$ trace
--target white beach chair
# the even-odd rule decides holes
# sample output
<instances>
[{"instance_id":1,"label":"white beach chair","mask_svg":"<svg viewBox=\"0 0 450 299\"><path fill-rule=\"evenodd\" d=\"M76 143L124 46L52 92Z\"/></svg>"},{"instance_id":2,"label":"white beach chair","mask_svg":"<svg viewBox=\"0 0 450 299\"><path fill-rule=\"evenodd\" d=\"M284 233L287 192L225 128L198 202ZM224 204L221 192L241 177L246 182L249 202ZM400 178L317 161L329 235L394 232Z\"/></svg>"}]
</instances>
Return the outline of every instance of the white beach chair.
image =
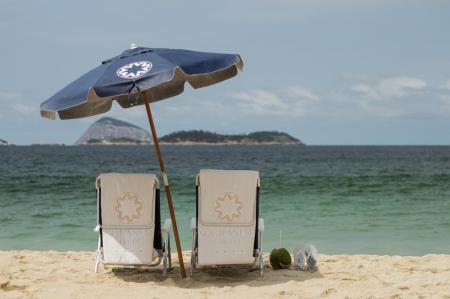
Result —
<instances>
[{"instance_id":1,"label":"white beach chair","mask_svg":"<svg viewBox=\"0 0 450 299\"><path fill-rule=\"evenodd\" d=\"M260 181L258 172L242 170L201 170L196 179L196 217L191 219L192 243L191 268L191 275L197 266L239 265L252 264L259 267L260 274L263 275L264 263L261 248L261 239L264 228L264 221L259 216L259 201Z\"/></svg>"},{"instance_id":2,"label":"white beach chair","mask_svg":"<svg viewBox=\"0 0 450 299\"><path fill-rule=\"evenodd\" d=\"M98 222L96 229L99 233L98 249L95 264L95 272L98 272L98 264L111 265L156 266L163 262L163 275L171 266L170 243L169 233L171 228L171 220L167 218L162 229L161 228L159 181L154 174L132 174L106 173L99 176L96 181L97 196Z\"/></svg>"}]
</instances>

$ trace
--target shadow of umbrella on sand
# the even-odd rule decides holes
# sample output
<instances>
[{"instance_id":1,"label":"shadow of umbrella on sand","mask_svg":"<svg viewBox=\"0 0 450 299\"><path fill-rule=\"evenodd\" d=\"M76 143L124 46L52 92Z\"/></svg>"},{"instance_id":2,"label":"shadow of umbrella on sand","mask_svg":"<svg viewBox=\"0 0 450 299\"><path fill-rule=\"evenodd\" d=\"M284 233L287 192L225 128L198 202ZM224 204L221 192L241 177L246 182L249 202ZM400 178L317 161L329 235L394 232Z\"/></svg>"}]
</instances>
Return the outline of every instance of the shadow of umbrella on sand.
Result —
<instances>
[{"instance_id":1,"label":"shadow of umbrella on sand","mask_svg":"<svg viewBox=\"0 0 450 299\"><path fill-rule=\"evenodd\" d=\"M145 106L162 175L171 218L180 266L181 278L186 277L182 254L169 184L165 167L159 144L151 110L150 103L175 96L183 92L186 81L194 88L201 88L217 83L235 76L243 66L243 62L239 54L224 54L200 52L178 49L171 49L138 47L133 44L131 48L112 58L105 60L98 66L71 83L41 104L41 116L51 119L55 119L57 113L60 119L73 119L91 116L110 111L113 101L117 101L124 109L144 104Z\"/></svg>"}]
</instances>

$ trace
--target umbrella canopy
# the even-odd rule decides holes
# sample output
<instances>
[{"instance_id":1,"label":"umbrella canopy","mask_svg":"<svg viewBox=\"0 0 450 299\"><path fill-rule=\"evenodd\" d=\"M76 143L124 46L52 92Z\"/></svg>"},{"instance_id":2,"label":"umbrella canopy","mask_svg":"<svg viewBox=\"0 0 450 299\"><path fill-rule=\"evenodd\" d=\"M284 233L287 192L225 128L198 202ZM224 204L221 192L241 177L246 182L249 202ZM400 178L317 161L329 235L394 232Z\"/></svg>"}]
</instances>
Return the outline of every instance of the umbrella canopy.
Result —
<instances>
[{"instance_id":1,"label":"umbrella canopy","mask_svg":"<svg viewBox=\"0 0 450 299\"><path fill-rule=\"evenodd\" d=\"M144 104L145 106L162 175L179 259L181 278L186 277L183 259L171 194L167 175L161 151L151 110L150 103L174 96L183 92L186 81L194 88L199 88L217 83L235 76L243 66L243 62L239 54L224 54L200 52L186 50L137 47L132 45L131 49L125 51L121 54L103 61L100 65L74 81L41 104L41 116L55 120L57 113L61 119L69 119L80 118L95 115L109 111L115 99L123 108Z\"/></svg>"},{"instance_id":2,"label":"umbrella canopy","mask_svg":"<svg viewBox=\"0 0 450 299\"><path fill-rule=\"evenodd\" d=\"M135 47L125 51L121 54L109 59L105 60L98 66L70 84L41 104L41 115L54 120L57 112L61 119L69 119L80 118L95 115L109 111L115 99L123 108L127 108L143 104L143 98L140 92L147 91L149 96L149 101L153 102L175 96L183 92L186 80L194 89L214 84L232 77L242 68L243 62L240 56L236 54L224 54L200 52L178 49L170 49Z\"/></svg>"}]
</instances>

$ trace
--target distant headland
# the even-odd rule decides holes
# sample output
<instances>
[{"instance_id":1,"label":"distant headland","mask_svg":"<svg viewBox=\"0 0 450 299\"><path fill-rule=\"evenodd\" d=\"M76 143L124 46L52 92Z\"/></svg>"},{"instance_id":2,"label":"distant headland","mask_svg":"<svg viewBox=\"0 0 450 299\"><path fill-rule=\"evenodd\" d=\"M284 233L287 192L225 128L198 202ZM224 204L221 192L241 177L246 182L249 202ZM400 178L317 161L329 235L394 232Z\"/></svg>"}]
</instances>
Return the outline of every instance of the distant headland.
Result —
<instances>
[{"instance_id":1,"label":"distant headland","mask_svg":"<svg viewBox=\"0 0 450 299\"><path fill-rule=\"evenodd\" d=\"M0 139L0 146L3 145L8 145L8 142L6 140Z\"/></svg>"},{"instance_id":2,"label":"distant headland","mask_svg":"<svg viewBox=\"0 0 450 299\"><path fill-rule=\"evenodd\" d=\"M161 143L174 144L303 144L301 141L284 132L268 131L259 131L247 134L221 134L199 130L193 130L189 131L179 131L164 136L159 139Z\"/></svg>"},{"instance_id":3,"label":"distant headland","mask_svg":"<svg viewBox=\"0 0 450 299\"><path fill-rule=\"evenodd\" d=\"M191 130L189 131L180 131L168 134L159 138L161 144L183 144L187 145L204 144L293 144L303 145L304 143L284 132L268 131L260 131L247 134L221 134L200 130ZM151 136L146 130L130 123L108 117L104 117L92 124L82 136L77 140L75 144L80 145L92 145L99 144L104 145L147 144L151 143Z\"/></svg>"}]
</instances>

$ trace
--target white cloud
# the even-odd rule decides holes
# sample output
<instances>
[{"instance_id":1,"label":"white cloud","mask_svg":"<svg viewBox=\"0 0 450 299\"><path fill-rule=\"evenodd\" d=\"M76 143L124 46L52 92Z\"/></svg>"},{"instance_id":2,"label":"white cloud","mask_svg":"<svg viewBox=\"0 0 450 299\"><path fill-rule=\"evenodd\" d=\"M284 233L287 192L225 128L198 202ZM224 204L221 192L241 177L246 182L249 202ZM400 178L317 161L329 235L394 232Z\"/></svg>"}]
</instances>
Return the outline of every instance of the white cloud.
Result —
<instances>
[{"instance_id":1,"label":"white cloud","mask_svg":"<svg viewBox=\"0 0 450 299\"><path fill-rule=\"evenodd\" d=\"M280 91L275 92L260 89L246 92L241 92L233 93L230 95L238 101L238 106L247 114L251 114L277 116L294 116L303 115L309 106L317 104L320 100L319 96L311 90L300 85L294 85Z\"/></svg>"},{"instance_id":2,"label":"white cloud","mask_svg":"<svg viewBox=\"0 0 450 299\"><path fill-rule=\"evenodd\" d=\"M442 117L449 113L449 93L445 90L430 87L423 79L405 76L400 77L388 77L369 84L364 82L352 85L348 88L323 91L318 93L301 85L289 86L283 89L273 91L265 90L256 90L232 94L241 110L245 115L262 115L276 117L294 118L300 116L351 118L361 118L376 117L381 118Z\"/></svg>"},{"instance_id":3,"label":"white cloud","mask_svg":"<svg viewBox=\"0 0 450 299\"><path fill-rule=\"evenodd\" d=\"M21 103L12 103L14 104L10 104L11 109L21 115L26 116L30 116L34 114L38 115L37 114L37 112L38 112L36 108L30 105L26 105Z\"/></svg>"},{"instance_id":4,"label":"white cloud","mask_svg":"<svg viewBox=\"0 0 450 299\"><path fill-rule=\"evenodd\" d=\"M8 91L1 91L0 89L0 103L6 103L14 100L18 100L22 98L23 96L19 93Z\"/></svg>"},{"instance_id":5,"label":"white cloud","mask_svg":"<svg viewBox=\"0 0 450 299\"><path fill-rule=\"evenodd\" d=\"M417 78L407 77L389 77L381 80L372 86L368 84L358 84L351 87L350 90L358 94L360 94L366 99L383 99L398 98L406 96L413 91L423 90L427 85L425 81Z\"/></svg>"},{"instance_id":6,"label":"white cloud","mask_svg":"<svg viewBox=\"0 0 450 299\"><path fill-rule=\"evenodd\" d=\"M409 92L415 90L422 90L427 86L426 82L420 79L408 77L392 77L394 78L389 78L381 80L377 85L377 90L383 95L389 97L402 97L408 95Z\"/></svg>"},{"instance_id":7,"label":"white cloud","mask_svg":"<svg viewBox=\"0 0 450 299\"><path fill-rule=\"evenodd\" d=\"M32 103L27 103L23 94L16 92L10 91L0 90L0 109L6 112L5 117L12 116L12 117L17 116L31 116L34 114L38 115L38 108Z\"/></svg>"},{"instance_id":8,"label":"white cloud","mask_svg":"<svg viewBox=\"0 0 450 299\"><path fill-rule=\"evenodd\" d=\"M300 85L294 85L289 87L288 87L286 91L287 95L293 98L300 98L309 100L314 101L318 101L320 97L311 90Z\"/></svg>"},{"instance_id":9,"label":"white cloud","mask_svg":"<svg viewBox=\"0 0 450 299\"><path fill-rule=\"evenodd\" d=\"M450 90L450 79L446 81L442 87L444 89Z\"/></svg>"},{"instance_id":10,"label":"white cloud","mask_svg":"<svg viewBox=\"0 0 450 299\"><path fill-rule=\"evenodd\" d=\"M353 86L349 89L354 92L360 94L365 98L370 99L378 99L381 97L380 96L375 90L375 89L370 86L366 84L358 84Z\"/></svg>"},{"instance_id":11,"label":"white cloud","mask_svg":"<svg viewBox=\"0 0 450 299\"><path fill-rule=\"evenodd\" d=\"M443 86L439 88L430 87L424 80L416 78L403 76L405 77L391 77L380 80L371 84L358 84L350 87L350 92L348 95L348 99L358 105L360 110L359 112L363 115L375 117L418 117L422 118L427 117L441 117L445 115L448 110L442 90Z\"/></svg>"},{"instance_id":12,"label":"white cloud","mask_svg":"<svg viewBox=\"0 0 450 299\"><path fill-rule=\"evenodd\" d=\"M145 116L146 116L146 110L144 106L142 105L134 107L127 108L123 108L115 101L114 100L111 109L108 113L109 114L108 116L120 118L122 117L131 118L139 118Z\"/></svg>"},{"instance_id":13,"label":"white cloud","mask_svg":"<svg viewBox=\"0 0 450 299\"><path fill-rule=\"evenodd\" d=\"M232 96L239 101L239 105L242 109L248 113L265 114L273 115L282 114L286 111L288 107L286 103L276 94L268 91L262 90L253 90L255 91L233 93Z\"/></svg>"}]
</instances>

